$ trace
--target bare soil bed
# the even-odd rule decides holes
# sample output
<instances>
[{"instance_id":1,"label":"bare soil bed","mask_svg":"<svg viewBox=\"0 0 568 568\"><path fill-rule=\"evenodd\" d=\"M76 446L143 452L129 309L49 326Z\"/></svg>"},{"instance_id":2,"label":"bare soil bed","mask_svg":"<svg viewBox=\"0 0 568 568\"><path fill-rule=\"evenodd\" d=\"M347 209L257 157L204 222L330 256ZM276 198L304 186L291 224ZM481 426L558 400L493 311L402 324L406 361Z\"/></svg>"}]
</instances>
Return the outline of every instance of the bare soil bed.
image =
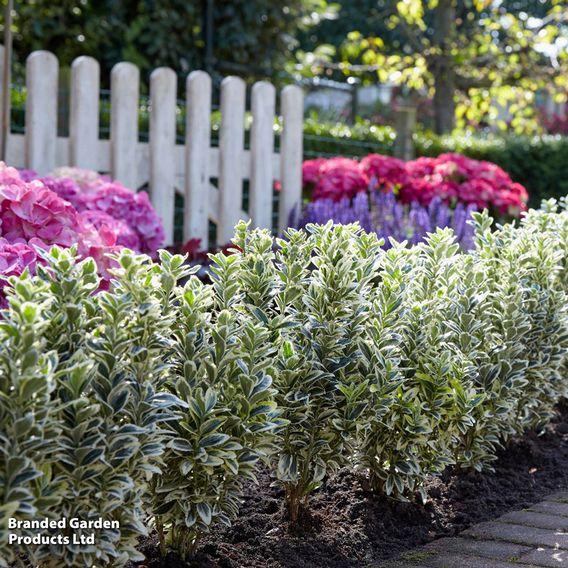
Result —
<instances>
[{"instance_id":1,"label":"bare soil bed","mask_svg":"<svg viewBox=\"0 0 568 568\"><path fill-rule=\"evenodd\" d=\"M291 532L282 507L282 491L272 487L269 471L262 471L259 476L260 486L247 485L240 515L231 528L216 529L204 539L194 562L188 565L172 555L159 559L154 536L142 543L141 549L149 559L139 566L154 568L200 567L204 568L356 568L374 566L407 550L441 537L455 535L473 524L498 517L507 511L527 507L551 493L568 488L568 405L559 408L557 417L540 436L530 433L512 441L500 454L493 473L471 473L448 471L441 477L429 479L428 486L430 501L425 505L400 503L376 496L364 490L364 476L343 470L312 496L310 516L303 519L300 529Z\"/></svg>"}]
</instances>

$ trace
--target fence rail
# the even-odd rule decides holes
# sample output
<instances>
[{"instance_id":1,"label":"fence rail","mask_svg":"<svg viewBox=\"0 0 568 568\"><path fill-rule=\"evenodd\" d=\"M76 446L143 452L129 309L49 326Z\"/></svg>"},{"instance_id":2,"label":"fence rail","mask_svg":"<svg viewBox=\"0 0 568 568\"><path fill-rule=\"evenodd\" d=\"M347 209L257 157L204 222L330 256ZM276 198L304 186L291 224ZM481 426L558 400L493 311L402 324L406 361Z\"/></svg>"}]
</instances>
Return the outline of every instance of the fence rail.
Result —
<instances>
[{"instance_id":1,"label":"fence rail","mask_svg":"<svg viewBox=\"0 0 568 568\"><path fill-rule=\"evenodd\" d=\"M281 231L287 226L290 215L300 206L303 128L303 96L300 87L289 85L280 92L280 105L283 124L278 153L274 151L274 119L277 92L274 86L266 82L258 82L252 87L251 98L252 127L249 151L244 148L246 85L239 77L226 77L221 84L221 123L218 148L211 145L211 78L203 70L189 73L185 86L187 112L184 144L176 143L176 113L177 77L173 70L164 67L154 70L150 78L150 125L148 142L139 142L138 117L140 74L136 65L124 62L115 65L111 73L111 128L109 140L99 136L100 64L91 57L79 57L72 63L70 86L69 136L57 136L59 64L55 55L46 51L35 51L26 60L26 90L25 129L23 134L11 133L9 124L6 160L11 165L33 169L43 175L60 166L78 166L109 174L134 190L147 185L154 206L162 218L168 245L173 243L176 192L184 197L183 239L200 238L203 247L209 246L209 221L217 224L217 243L227 242L232 234L234 225L240 218L251 218L255 226L272 228L273 181L281 181L277 229ZM243 184L249 181L248 211L242 211ZM218 179L218 187L211 182Z\"/></svg>"}]
</instances>

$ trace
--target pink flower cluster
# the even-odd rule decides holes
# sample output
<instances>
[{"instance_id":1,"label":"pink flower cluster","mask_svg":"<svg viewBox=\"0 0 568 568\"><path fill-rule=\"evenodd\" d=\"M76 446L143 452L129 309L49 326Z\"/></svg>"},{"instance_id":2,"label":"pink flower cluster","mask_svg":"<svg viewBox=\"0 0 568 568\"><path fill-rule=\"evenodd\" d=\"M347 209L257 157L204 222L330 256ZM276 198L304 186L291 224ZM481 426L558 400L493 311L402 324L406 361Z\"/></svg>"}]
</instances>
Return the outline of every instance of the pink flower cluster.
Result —
<instances>
[{"instance_id":1,"label":"pink flower cluster","mask_svg":"<svg viewBox=\"0 0 568 568\"><path fill-rule=\"evenodd\" d=\"M55 244L64 247L77 246L80 257L94 257L104 281L110 278L108 270L112 262L108 255L124 247L154 255L164 239L163 229L160 221L145 193L135 194L118 183L101 176L95 172L68 168L54 172L52 176L40 178L32 171L18 171L0 162L0 306L3 301L2 290L8 276L21 274L26 267L33 271L41 258L38 254L37 249L48 249Z\"/></svg>"},{"instance_id":2,"label":"pink flower cluster","mask_svg":"<svg viewBox=\"0 0 568 568\"><path fill-rule=\"evenodd\" d=\"M351 198L361 191L365 191L368 186L368 180L361 170L357 161L342 157L337 157L328 159L320 158L303 162L303 175L304 185L313 187L311 196L313 200L324 199L330 199L334 201L338 201L345 197Z\"/></svg>"},{"instance_id":3,"label":"pink flower cluster","mask_svg":"<svg viewBox=\"0 0 568 568\"><path fill-rule=\"evenodd\" d=\"M152 206L146 192L133 192L118 182L94 172L77 168L60 168L50 176L42 178L45 185L64 199L70 202L85 220L93 224L97 229L113 233L116 237L117 244L133 250L154 256L164 241L164 233L161 221Z\"/></svg>"},{"instance_id":4,"label":"pink flower cluster","mask_svg":"<svg viewBox=\"0 0 568 568\"><path fill-rule=\"evenodd\" d=\"M0 291L6 283L6 276L20 275L27 266L34 272L36 263L40 261L38 249L48 249L54 245L69 247L76 243L80 257L94 257L104 280L109 278L108 269L111 262L107 255L118 250L115 234L99 230L85 219L71 204L52 191L41 180L24 181L16 169L8 167L0 161Z\"/></svg>"},{"instance_id":5,"label":"pink flower cluster","mask_svg":"<svg viewBox=\"0 0 568 568\"><path fill-rule=\"evenodd\" d=\"M458 203L492 209L501 215L517 216L526 209L528 194L523 186L512 181L506 172L493 163L475 160L456 153L447 153L434 158L423 157L406 163L395 158L374 154L367 156L359 162L345 158L317 159L304 162L303 169L304 188L311 192L312 200L327 199L338 201L346 197L351 198L358 192L374 189L395 193L403 203L418 203L425 206L437 197L447 204Z\"/></svg>"}]
</instances>

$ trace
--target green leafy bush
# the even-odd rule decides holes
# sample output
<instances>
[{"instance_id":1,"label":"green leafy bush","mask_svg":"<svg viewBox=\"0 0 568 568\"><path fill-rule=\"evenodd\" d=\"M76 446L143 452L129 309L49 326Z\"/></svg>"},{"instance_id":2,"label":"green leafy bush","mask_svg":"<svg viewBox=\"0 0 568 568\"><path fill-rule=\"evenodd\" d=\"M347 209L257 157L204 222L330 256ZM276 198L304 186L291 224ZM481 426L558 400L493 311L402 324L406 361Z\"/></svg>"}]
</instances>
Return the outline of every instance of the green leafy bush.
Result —
<instances>
[{"instance_id":1,"label":"green leafy bush","mask_svg":"<svg viewBox=\"0 0 568 568\"><path fill-rule=\"evenodd\" d=\"M36 335L26 345L35 358L47 357L52 363L54 384L50 391L51 427L58 429L53 458L32 455L33 464L45 474L36 480L51 497L36 506L35 517L98 519L118 521L119 527L98 531L95 545L78 547L71 541L71 527L63 531L71 542L25 546L27 556L43 566L92 565L95 561L117 565L143 558L135 548L139 536L145 534L145 501L150 474L157 472L163 447L159 424L170 401L159 392L164 373L162 332L168 329L171 322L163 310L157 294L153 293L152 280L156 272L165 273L145 257L126 252L121 255L112 290L92 296L99 284L92 258L76 264L73 250L65 251L54 247L47 257L48 267L38 267L38 276L31 281L26 274L15 282L4 321L9 323L21 304L34 306L37 301L42 308L33 321ZM3 353L10 354L10 345L3 342ZM28 400L28 415L32 409L32 402Z\"/></svg>"},{"instance_id":2,"label":"green leafy bush","mask_svg":"<svg viewBox=\"0 0 568 568\"><path fill-rule=\"evenodd\" d=\"M183 287L175 289L174 322L171 327L170 368L165 386L179 401L174 410L174 419L167 423L169 439L164 456L163 472L154 486L155 512L163 551L172 546L186 559L192 554L200 536L216 522L227 524L237 515L243 480L255 480L254 471L258 460L272 450L273 430L277 425L272 385L274 348L266 330L240 310L241 295L234 284L235 266L238 256L216 256L215 285L206 287L194 275ZM182 258L162 254L162 263L179 263Z\"/></svg>"},{"instance_id":3,"label":"green leafy bush","mask_svg":"<svg viewBox=\"0 0 568 568\"><path fill-rule=\"evenodd\" d=\"M240 223L234 242L243 253L233 257L217 256L217 261L227 262L234 258L235 271L234 284L242 291L244 308L268 333L277 352L274 356L274 383L277 403L284 423L279 429L276 443L275 470L276 482L285 489L287 508L292 521L297 521L301 504L306 504L311 492L319 486L326 475L349 463L358 418L366 405L364 398L367 385L357 366L360 353L358 340L364 327L364 296L373 273L372 267L377 261L380 243L375 235L364 235L355 226L314 226L309 235L302 231L289 230L286 240L278 240L278 253L273 252L273 242L268 231L247 232L245 223Z\"/></svg>"},{"instance_id":4,"label":"green leafy bush","mask_svg":"<svg viewBox=\"0 0 568 568\"><path fill-rule=\"evenodd\" d=\"M384 343L396 357L380 357L378 366L371 365L369 371L377 374L377 368L385 367L384 377L375 379L372 409L360 444L361 462L370 472L372 487L390 496L419 491L425 496L422 485L427 474L440 472L453 461L452 450L460 430L471 423L470 410L479 402L469 384L470 369L464 359L453 354L448 345L446 325L460 278L460 261L468 257L457 254L458 248L451 230L445 229L431 235L425 244L411 249L396 247L386 255L383 270L374 292L377 299L372 319L380 323L381 334L373 333L373 350ZM383 361L391 361L390 368Z\"/></svg>"},{"instance_id":5,"label":"green leafy bush","mask_svg":"<svg viewBox=\"0 0 568 568\"><path fill-rule=\"evenodd\" d=\"M40 566L110 564L117 566L143 558L135 549L139 537L148 533L146 519L156 505L157 522L165 541L184 554L191 553L198 538L216 520L227 523L236 515L243 479L254 479L254 468L260 457L273 450L271 432L277 424L271 388L272 348L264 330L238 312L239 296L231 293L231 264L236 257L216 269L220 279L214 287L205 286L192 276L183 288L175 283L190 274L181 257L162 252L160 265L152 263L148 257L125 251L118 256L111 289L93 294L100 285L92 259L77 263L74 250L53 248L33 279L27 272L13 281L0 329L0 386L3 394L0 416L3 537L8 518L73 518L118 521L118 527L97 531L96 545L78 547L71 542L13 546ZM2 557L12 559L13 550L7 549ZM62 532L71 539L71 529Z\"/></svg>"},{"instance_id":6,"label":"green leafy bush","mask_svg":"<svg viewBox=\"0 0 568 568\"><path fill-rule=\"evenodd\" d=\"M45 472L57 457L58 446L56 440L60 430L57 418L57 408L51 404L51 396L56 387L58 357L56 352L45 349L42 334L48 322L41 314L46 307L45 302L34 298L34 288L28 280L16 283L18 295L13 297L11 309L0 323L0 448L0 566L7 566L6 562L14 560L14 547L8 544L8 518L31 519L51 506L56 506L60 501L62 493L45 481Z\"/></svg>"},{"instance_id":7,"label":"green leafy bush","mask_svg":"<svg viewBox=\"0 0 568 568\"><path fill-rule=\"evenodd\" d=\"M328 474L343 465L354 464L369 472L371 485L378 491L404 499L419 491L425 499L423 485L426 475L439 473L450 464L477 469L490 468L497 450L514 434L526 428L538 428L548 420L567 386L562 374L567 345L566 291L557 285L560 277L566 279L566 211L536 228L533 211L519 227L507 225L494 231L487 213L476 215L476 248L469 254L459 253L452 230L439 230L423 244L410 248L396 244L385 253L378 240L355 227L309 226L307 233L291 231L275 247L268 233L238 227L235 242L242 252L236 256L233 286L240 287L249 313L267 327L277 348L276 400L287 423L280 431L275 477L285 489L292 520L296 518L300 505Z\"/></svg>"}]
</instances>

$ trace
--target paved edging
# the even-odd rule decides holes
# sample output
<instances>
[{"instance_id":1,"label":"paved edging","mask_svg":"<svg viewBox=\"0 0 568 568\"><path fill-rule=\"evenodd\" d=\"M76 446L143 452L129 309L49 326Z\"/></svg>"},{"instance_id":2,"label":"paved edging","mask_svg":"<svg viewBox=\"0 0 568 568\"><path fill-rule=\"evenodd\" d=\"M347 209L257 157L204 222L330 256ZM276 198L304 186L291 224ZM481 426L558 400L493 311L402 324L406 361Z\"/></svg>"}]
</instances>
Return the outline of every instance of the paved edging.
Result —
<instances>
[{"instance_id":1,"label":"paved edging","mask_svg":"<svg viewBox=\"0 0 568 568\"><path fill-rule=\"evenodd\" d=\"M377 564L375 568L511 568L512 564L524 568L559 567L568 566L568 493L558 493L550 496L544 501L525 510L508 513L496 520L476 525L465 531L457 537L439 539L421 548L407 552L394 561Z\"/></svg>"}]
</instances>

